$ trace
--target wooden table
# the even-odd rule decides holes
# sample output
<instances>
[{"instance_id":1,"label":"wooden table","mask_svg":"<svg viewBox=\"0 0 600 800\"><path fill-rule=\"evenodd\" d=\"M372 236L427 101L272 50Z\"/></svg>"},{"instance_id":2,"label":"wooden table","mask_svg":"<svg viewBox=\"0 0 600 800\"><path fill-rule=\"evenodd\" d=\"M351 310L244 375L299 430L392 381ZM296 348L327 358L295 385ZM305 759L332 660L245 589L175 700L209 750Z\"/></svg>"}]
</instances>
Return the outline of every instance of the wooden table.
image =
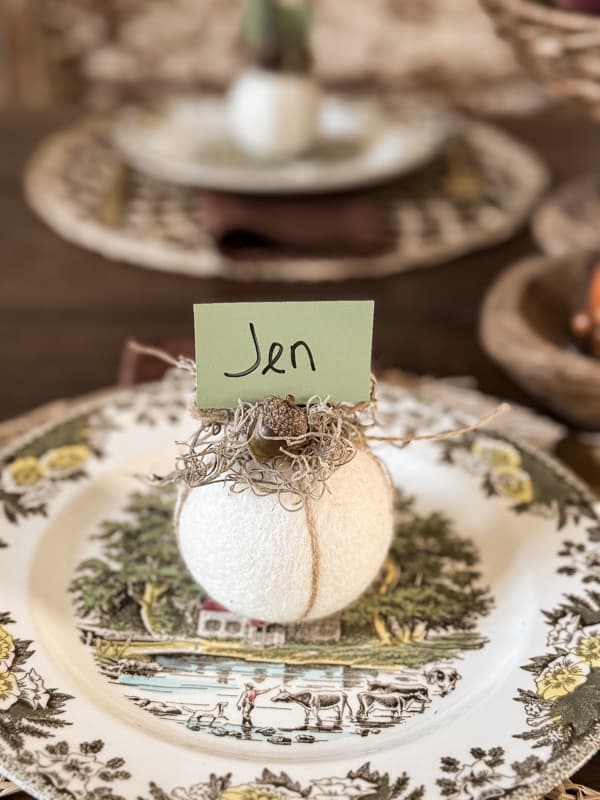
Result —
<instances>
[{"instance_id":1,"label":"wooden table","mask_svg":"<svg viewBox=\"0 0 600 800\"><path fill-rule=\"evenodd\" d=\"M322 285L244 284L218 280L199 280L162 274L108 261L62 241L32 215L21 194L21 177L24 165L35 144L55 128L75 117L67 112L3 112L0 118L0 232L3 254L0 269L0 362L2 369L0 420L56 398L80 394L114 382L123 341L130 336L146 341L191 335L191 305L194 301L362 298L376 299L375 363L378 368L397 366L412 372L437 375L472 374L484 391L526 402L526 397L483 353L477 341L478 311L482 297L493 278L504 266L536 249L527 231L504 244L454 261L434 269L413 272L375 282L364 280ZM505 119L501 125L542 153L558 182L589 169L600 169L600 130L577 112L565 107L549 109L533 118ZM600 757L596 757L578 776L578 780L600 789ZM569 459L577 470L579 455Z\"/></svg>"}]
</instances>

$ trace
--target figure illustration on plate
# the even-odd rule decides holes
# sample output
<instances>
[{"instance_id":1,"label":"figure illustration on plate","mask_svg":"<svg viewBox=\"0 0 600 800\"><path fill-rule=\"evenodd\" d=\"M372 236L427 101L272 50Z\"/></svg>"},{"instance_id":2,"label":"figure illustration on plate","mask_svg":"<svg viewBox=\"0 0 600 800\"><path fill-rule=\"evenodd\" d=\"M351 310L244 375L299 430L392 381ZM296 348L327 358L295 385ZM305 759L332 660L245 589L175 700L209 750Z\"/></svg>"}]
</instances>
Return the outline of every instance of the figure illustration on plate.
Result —
<instances>
[{"instance_id":1,"label":"figure illustration on plate","mask_svg":"<svg viewBox=\"0 0 600 800\"><path fill-rule=\"evenodd\" d=\"M237 707L242 713L242 727L254 727L251 716L255 706L256 700L258 696L271 692L273 688L257 689L253 683L246 683L237 703Z\"/></svg>"}]
</instances>

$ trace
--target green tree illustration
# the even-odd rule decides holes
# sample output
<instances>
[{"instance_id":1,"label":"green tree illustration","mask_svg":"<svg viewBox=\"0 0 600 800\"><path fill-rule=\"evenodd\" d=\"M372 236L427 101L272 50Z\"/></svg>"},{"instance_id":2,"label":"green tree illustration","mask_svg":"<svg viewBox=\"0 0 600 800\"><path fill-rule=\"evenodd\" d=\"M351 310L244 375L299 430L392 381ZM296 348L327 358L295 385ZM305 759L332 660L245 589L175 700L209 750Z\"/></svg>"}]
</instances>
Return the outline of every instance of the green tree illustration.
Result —
<instances>
[{"instance_id":1,"label":"green tree illustration","mask_svg":"<svg viewBox=\"0 0 600 800\"><path fill-rule=\"evenodd\" d=\"M480 574L477 568L478 554L471 540L456 533L450 520L438 512L422 516L413 511L411 501L399 496L396 501L396 522L394 538L382 578L361 598L344 612L343 620L348 629L373 629L383 643L390 643L394 640L406 643L427 637L434 632L473 630L479 617L488 613L492 603L490 591L480 585Z\"/></svg>"},{"instance_id":2,"label":"green tree illustration","mask_svg":"<svg viewBox=\"0 0 600 800\"><path fill-rule=\"evenodd\" d=\"M198 610L205 594L190 576L179 554L173 527L173 490L169 487L131 495L125 508L126 518L104 522L97 537L102 543L102 558L89 559L81 563L71 588L75 596L76 610L82 618L92 620L99 626L114 630L138 631L152 635L175 634L194 635L196 628Z\"/></svg>"}]
</instances>

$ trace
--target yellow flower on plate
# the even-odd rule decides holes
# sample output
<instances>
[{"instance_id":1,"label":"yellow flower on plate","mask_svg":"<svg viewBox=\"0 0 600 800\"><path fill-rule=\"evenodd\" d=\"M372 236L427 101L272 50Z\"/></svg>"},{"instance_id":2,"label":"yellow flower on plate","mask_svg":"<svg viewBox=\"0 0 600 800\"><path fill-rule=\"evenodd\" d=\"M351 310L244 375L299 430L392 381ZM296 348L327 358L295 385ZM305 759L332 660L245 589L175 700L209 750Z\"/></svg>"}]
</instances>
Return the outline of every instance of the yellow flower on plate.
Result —
<instances>
[{"instance_id":1,"label":"yellow flower on plate","mask_svg":"<svg viewBox=\"0 0 600 800\"><path fill-rule=\"evenodd\" d=\"M44 471L39 459L34 456L24 456L16 459L9 464L7 468L8 475L12 483L16 486L22 488L32 487L44 478Z\"/></svg>"},{"instance_id":2,"label":"yellow flower on plate","mask_svg":"<svg viewBox=\"0 0 600 800\"><path fill-rule=\"evenodd\" d=\"M268 787L248 784L243 784L238 786L227 788L220 796L220 800L286 800L285 795Z\"/></svg>"},{"instance_id":3,"label":"yellow flower on plate","mask_svg":"<svg viewBox=\"0 0 600 800\"><path fill-rule=\"evenodd\" d=\"M582 637L579 641L575 652L581 661L587 664L591 667L597 668L600 667L600 633L595 633L595 634Z\"/></svg>"},{"instance_id":4,"label":"yellow flower on plate","mask_svg":"<svg viewBox=\"0 0 600 800\"><path fill-rule=\"evenodd\" d=\"M5 628L0 626L0 668L8 668L11 664L15 649L14 641L12 637Z\"/></svg>"},{"instance_id":5,"label":"yellow flower on plate","mask_svg":"<svg viewBox=\"0 0 600 800\"><path fill-rule=\"evenodd\" d=\"M554 700L569 694L586 682L590 669L586 663L579 661L574 655L567 655L556 660L545 669L536 681L538 695L545 700Z\"/></svg>"},{"instance_id":6,"label":"yellow flower on plate","mask_svg":"<svg viewBox=\"0 0 600 800\"><path fill-rule=\"evenodd\" d=\"M496 491L502 496L519 505L531 503L535 498L534 488L529 474L523 470L516 468L504 467L506 468L493 470L490 476L491 483Z\"/></svg>"},{"instance_id":7,"label":"yellow flower on plate","mask_svg":"<svg viewBox=\"0 0 600 800\"><path fill-rule=\"evenodd\" d=\"M16 678L11 672L5 669L6 670L0 670L0 710L7 710L11 706L19 699L20 693Z\"/></svg>"},{"instance_id":8,"label":"yellow flower on plate","mask_svg":"<svg viewBox=\"0 0 600 800\"><path fill-rule=\"evenodd\" d=\"M89 447L84 444L77 444L75 445L67 445L52 449L46 452L41 459L41 463L50 476L55 477L63 477L79 470L86 461L91 457L92 453Z\"/></svg>"},{"instance_id":9,"label":"yellow flower on plate","mask_svg":"<svg viewBox=\"0 0 600 800\"><path fill-rule=\"evenodd\" d=\"M513 468L519 468L521 465L521 455L518 449L510 443L485 436L477 436L471 447L472 453L478 456L488 463L491 468L501 470Z\"/></svg>"}]
</instances>

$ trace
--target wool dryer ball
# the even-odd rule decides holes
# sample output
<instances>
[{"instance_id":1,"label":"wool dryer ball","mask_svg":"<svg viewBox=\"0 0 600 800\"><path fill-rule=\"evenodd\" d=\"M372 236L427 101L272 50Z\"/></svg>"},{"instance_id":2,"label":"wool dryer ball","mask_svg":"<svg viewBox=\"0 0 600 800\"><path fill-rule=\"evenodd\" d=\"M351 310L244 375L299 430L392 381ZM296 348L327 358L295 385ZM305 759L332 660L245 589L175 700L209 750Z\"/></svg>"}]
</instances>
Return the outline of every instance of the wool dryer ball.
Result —
<instances>
[{"instance_id":1,"label":"wool dryer ball","mask_svg":"<svg viewBox=\"0 0 600 800\"><path fill-rule=\"evenodd\" d=\"M222 483L182 489L177 516L179 545L184 561L195 579L215 601L243 616L276 623L284 623L321 618L338 612L357 598L377 576L390 546L393 530L392 494L389 479L370 450L358 450L353 459L335 471L328 482L326 491L318 500L309 500L297 511L285 510L274 495L258 496L251 491L232 494Z\"/></svg>"}]
</instances>

